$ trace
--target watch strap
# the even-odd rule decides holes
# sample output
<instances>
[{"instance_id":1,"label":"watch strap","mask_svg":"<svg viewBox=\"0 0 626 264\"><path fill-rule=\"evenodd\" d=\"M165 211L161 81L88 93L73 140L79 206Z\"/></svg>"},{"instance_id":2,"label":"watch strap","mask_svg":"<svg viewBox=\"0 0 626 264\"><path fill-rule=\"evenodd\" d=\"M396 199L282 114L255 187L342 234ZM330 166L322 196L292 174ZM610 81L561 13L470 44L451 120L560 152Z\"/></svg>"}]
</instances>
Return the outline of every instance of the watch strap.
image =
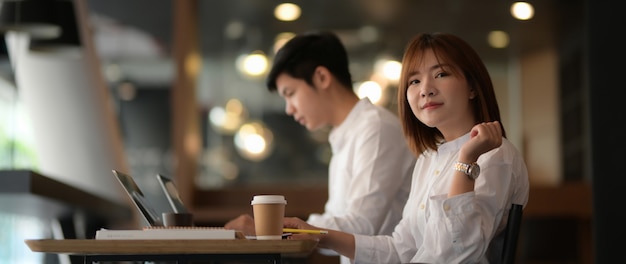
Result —
<instances>
[{"instance_id":1,"label":"watch strap","mask_svg":"<svg viewBox=\"0 0 626 264\"><path fill-rule=\"evenodd\" d=\"M478 166L476 162L474 162L470 164L460 162L456 162L454 165L454 169L458 171L462 172L466 175L467 175L469 179L475 180L476 179L478 175L473 175L470 170L474 165L474 167Z\"/></svg>"}]
</instances>

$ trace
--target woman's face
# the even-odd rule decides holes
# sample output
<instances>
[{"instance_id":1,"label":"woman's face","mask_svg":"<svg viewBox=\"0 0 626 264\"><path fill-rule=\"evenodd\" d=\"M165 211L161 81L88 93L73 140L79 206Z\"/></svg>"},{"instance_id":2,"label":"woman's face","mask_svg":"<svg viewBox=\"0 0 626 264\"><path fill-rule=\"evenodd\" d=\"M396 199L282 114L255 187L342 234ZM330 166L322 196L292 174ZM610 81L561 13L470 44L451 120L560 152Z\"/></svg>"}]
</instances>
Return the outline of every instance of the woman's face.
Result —
<instances>
[{"instance_id":1,"label":"woman's face","mask_svg":"<svg viewBox=\"0 0 626 264\"><path fill-rule=\"evenodd\" d=\"M286 73L281 73L276 80L277 90L279 94L286 102L285 111L287 115L293 116L296 122L304 126L311 131L316 130L324 126L328 125L329 116L324 112L326 108L322 105L323 101L322 95L313 87L301 79L294 78Z\"/></svg>"},{"instance_id":2,"label":"woman's face","mask_svg":"<svg viewBox=\"0 0 626 264\"><path fill-rule=\"evenodd\" d=\"M443 61L438 61L433 51L429 49L422 54L423 57L420 64L414 71L408 74L408 78L407 99L413 113L421 122L430 127L435 127L448 139L451 137L455 138L463 135L469 131L475 123L470 101L476 96L475 92L471 90L464 76L460 75L460 71L451 72L452 66Z\"/></svg>"}]
</instances>

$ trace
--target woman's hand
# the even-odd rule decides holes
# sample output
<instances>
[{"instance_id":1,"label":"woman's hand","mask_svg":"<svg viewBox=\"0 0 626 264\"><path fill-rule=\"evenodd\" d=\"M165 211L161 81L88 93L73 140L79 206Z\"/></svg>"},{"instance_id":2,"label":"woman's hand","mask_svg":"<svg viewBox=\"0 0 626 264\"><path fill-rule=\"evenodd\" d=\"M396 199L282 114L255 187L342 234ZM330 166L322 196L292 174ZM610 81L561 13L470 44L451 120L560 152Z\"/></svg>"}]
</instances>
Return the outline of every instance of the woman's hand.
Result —
<instances>
[{"instance_id":1,"label":"woman's hand","mask_svg":"<svg viewBox=\"0 0 626 264\"><path fill-rule=\"evenodd\" d=\"M354 235L344 232L321 228L311 225L300 219L295 217L284 217L284 227L289 228L319 230L323 230L328 231L328 234L315 234L295 233L287 239L312 240L318 241L318 247L331 249L348 258L354 258L355 248L355 240Z\"/></svg>"},{"instance_id":2,"label":"woman's hand","mask_svg":"<svg viewBox=\"0 0 626 264\"><path fill-rule=\"evenodd\" d=\"M470 140L463 145L459 154L459 161L466 163L475 162L479 156L489 151L498 147L502 144L502 129L499 121L492 122L486 122L475 125L470 132Z\"/></svg>"}]
</instances>

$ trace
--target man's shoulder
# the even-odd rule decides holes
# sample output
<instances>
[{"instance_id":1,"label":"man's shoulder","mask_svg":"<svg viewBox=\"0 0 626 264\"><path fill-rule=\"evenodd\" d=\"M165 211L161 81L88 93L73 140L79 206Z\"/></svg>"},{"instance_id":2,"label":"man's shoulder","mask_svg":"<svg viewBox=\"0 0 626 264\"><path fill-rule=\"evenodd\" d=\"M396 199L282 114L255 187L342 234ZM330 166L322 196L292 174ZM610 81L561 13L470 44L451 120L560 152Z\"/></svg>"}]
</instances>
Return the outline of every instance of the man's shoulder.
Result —
<instances>
[{"instance_id":1,"label":"man's shoulder","mask_svg":"<svg viewBox=\"0 0 626 264\"><path fill-rule=\"evenodd\" d=\"M367 107L363 108L359 115L359 120L363 123L381 123L396 124L400 125L400 121L398 117L395 113L388 109L384 107L372 104Z\"/></svg>"},{"instance_id":2,"label":"man's shoulder","mask_svg":"<svg viewBox=\"0 0 626 264\"><path fill-rule=\"evenodd\" d=\"M399 121L388 117L384 117L379 115L369 115L365 116L354 122L350 129L353 131L358 131L359 134L378 133L401 133L402 131L401 125Z\"/></svg>"}]
</instances>

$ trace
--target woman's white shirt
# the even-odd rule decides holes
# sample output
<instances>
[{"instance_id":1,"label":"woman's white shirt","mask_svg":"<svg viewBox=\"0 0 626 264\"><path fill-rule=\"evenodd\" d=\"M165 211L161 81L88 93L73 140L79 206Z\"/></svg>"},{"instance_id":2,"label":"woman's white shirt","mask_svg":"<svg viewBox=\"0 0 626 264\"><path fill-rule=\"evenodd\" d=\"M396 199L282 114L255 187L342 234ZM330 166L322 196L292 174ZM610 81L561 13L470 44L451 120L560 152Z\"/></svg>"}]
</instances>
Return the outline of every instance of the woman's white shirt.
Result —
<instances>
[{"instance_id":1,"label":"woman's white shirt","mask_svg":"<svg viewBox=\"0 0 626 264\"><path fill-rule=\"evenodd\" d=\"M316 226L352 233L368 235L390 235L402 217L402 211L409 195L413 168L417 157L408 149L398 117L386 109L372 104L368 98L360 100L351 111L342 124L334 128L329 135L329 141L332 151L332 156L329 166L329 176L328 180L329 196L323 214L311 214L306 222Z\"/></svg>"},{"instance_id":2,"label":"woman's white shirt","mask_svg":"<svg viewBox=\"0 0 626 264\"><path fill-rule=\"evenodd\" d=\"M509 140L504 139L501 146L480 156L477 162L481 168L481 172L476 182L474 191L448 198L447 194L454 172L453 165L458 159L458 154L462 145L469 140L469 133L453 141L441 144L438 151L427 151L418 158L414 170L410 196L403 213L403 218L394 231L392 236L369 236L355 235L356 250L355 255L355 263L401 263L412 262L435 263L489 263L488 249L499 243L489 243L505 228L507 212L512 203L527 205L529 186L527 169L521 155Z\"/></svg>"}]
</instances>

